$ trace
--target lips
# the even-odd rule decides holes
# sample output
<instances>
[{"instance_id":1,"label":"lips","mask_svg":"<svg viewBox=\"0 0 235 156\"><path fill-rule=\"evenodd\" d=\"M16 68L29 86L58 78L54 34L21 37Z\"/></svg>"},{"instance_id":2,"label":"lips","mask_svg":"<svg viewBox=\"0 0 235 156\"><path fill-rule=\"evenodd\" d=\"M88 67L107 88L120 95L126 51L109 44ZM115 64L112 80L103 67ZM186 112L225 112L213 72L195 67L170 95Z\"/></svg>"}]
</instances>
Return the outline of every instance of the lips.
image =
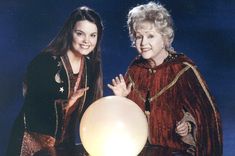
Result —
<instances>
[{"instance_id":1,"label":"lips","mask_svg":"<svg viewBox=\"0 0 235 156\"><path fill-rule=\"evenodd\" d=\"M150 51L148 50L152 50L149 48L141 48L141 52L144 53Z\"/></svg>"},{"instance_id":2,"label":"lips","mask_svg":"<svg viewBox=\"0 0 235 156\"><path fill-rule=\"evenodd\" d=\"M90 47L90 45L86 45L82 44L79 46L83 49L89 49Z\"/></svg>"}]
</instances>

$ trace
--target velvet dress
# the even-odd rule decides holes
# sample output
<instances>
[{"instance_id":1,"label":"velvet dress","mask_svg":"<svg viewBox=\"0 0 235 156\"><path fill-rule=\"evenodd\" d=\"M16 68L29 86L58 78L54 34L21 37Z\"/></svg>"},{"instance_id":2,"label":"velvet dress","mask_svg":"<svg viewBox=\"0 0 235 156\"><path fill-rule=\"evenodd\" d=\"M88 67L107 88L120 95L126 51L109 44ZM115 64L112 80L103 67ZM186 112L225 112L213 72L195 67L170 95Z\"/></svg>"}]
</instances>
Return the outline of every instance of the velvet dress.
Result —
<instances>
[{"instance_id":1,"label":"velvet dress","mask_svg":"<svg viewBox=\"0 0 235 156\"><path fill-rule=\"evenodd\" d=\"M41 149L41 147L62 146L62 145L69 146L75 144L75 139L78 134L78 129L77 124L81 118L82 115L89 105L99 97L93 96L99 94L94 87L96 80L93 71L91 68L91 63L88 57L84 57L81 66L81 68L78 74L73 74L71 66L67 56L54 56L49 53L41 53L30 63L27 70L24 88L24 104L13 126L11 135L7 151L7 156L32 155ZM80 98L77 100L76 105L67 112L65 109L69 97L72 95L74 86L78 76L82 76L78 87L83 88L89 86L89 90ZM24 142L30 139L25 138L24 132L29 132L31 139L36 139L40 144L40 148L38 145L31 142Z\"/></svg>"},{"instance_id":2,"label":"velvet dress","mask_svg":"<svg viewBox=\"0 0 235 156\"><path fill-rule=\"evenodd\" d=\"M131 63L125 75L125 79L127 84L132 82L133 86L128 98L132 100L139 105L141 109L145 112L148 119L149 131L148 144L154 145L158 145L184 151L192 155L203 156L222 156L222 132L220 114L204 80L193 62L183 54L169 53L168 57L159 66L151 67L148 61L139 56ZM184 137L179 136L175 131L176 125L184 121L189 122L192 128L190 133Z\"/></svg>"}]
</instances>

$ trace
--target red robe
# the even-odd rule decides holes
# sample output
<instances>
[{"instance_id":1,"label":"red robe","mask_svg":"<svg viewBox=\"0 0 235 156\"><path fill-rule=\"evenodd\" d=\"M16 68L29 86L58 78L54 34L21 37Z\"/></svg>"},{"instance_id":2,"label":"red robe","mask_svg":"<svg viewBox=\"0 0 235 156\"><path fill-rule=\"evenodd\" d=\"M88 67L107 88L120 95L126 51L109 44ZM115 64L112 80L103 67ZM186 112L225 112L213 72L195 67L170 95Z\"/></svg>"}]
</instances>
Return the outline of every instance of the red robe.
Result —
<instances>
[{"instance_id":1,"label":"red robe","mask_svg":"<svg viewBox=\"0 0 235 156\"><path fill-rule=\"evenodd\" d=\"M148 140L150 144L163 146L185 151L198 156L218 156L222 155L222 132L220 116L216 105L213 98L209 92L206 83L191 60L182 54L169 54L169 55L162 64L153 68L150 66L148 62L141 57L137 57L129 67L125 76L126 83L133 83L133 87L128 97L140 106L143 111L149 108L150 114L148 117L149 129L149 136ZM185 137L179 136L175 131L177 123L183 121L189 121L192 127L192 131ZM149 102L150 105L146 107Z\"/></svg>"}]
</instances>

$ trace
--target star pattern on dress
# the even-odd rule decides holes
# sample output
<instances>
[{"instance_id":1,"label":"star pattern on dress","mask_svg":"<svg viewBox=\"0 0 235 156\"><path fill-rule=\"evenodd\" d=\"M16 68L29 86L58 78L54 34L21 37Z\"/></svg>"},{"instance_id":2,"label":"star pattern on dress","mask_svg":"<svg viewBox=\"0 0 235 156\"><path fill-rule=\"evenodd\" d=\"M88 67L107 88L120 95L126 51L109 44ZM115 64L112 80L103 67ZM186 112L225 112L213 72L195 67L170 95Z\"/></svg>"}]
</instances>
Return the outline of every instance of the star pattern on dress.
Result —
<instances>
[{"instance_id":1,"label":"star pattern on dress","mask_svg":"<svg viewBox=\"0 0 235 156\"><path fill-rule=\"evenodd\" d=\"M61 61L57 62L57 67L59 67L63 64L60 62Z\"/></svg>"},{"instance_id":2,"label":"star pattern on dress","mask_svg":"<svg viewBox=\"0 0 235 156\"><path fill-rule=\"evenodd\" d=\"M57 57L56 56L52 56L52 57L55 61Z\"/></svg>"},{"instance_id":3,"label":"star pattern on dress","mask_svg":"<svg viewBox=\"0 0 235 156\"><path fill-rule=\"evenodd\" d=\"M64 92L64 88L62 87L60 87L59 92L63 93Z\"/></svg>"}]
</instances>

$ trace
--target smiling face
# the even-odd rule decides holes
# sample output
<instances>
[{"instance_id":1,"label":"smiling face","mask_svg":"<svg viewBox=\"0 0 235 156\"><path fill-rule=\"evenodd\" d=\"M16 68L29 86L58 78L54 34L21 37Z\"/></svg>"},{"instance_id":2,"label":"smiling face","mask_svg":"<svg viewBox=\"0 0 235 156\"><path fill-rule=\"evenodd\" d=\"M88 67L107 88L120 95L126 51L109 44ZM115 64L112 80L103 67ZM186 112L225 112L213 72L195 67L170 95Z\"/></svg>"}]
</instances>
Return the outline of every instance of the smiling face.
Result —
<instances>
[{"instance_id":1,"label":"smiling face","mask_svg":"<svg viewBox=\"0 0 235 156\"><path fill-rule=\"evenodd\" d=\"M73 40L72 41L71 51L76 55L76 54L81 55L87 55L93 51L96 46L97 42L98 32L97 26L93 23L88 21L88 20L77 21L76 23L73 30L72 35Z\"/></svg>"},{"instance_id":2,"label":"smiling face","mask_svg":"<svg viewBox=\"0 0 235 156\"><path fill-rule=\"evenodd\" d=\"M137 23L137 25L135 28L135 45L140 55L145 59L151 59L155 61L155 63L162 62L165 57L167 56L167 52L165 49L165 45L163 36L158 32L153 23L147 21L143 21L145 22Z\"/></svg>"}]
</instances>

